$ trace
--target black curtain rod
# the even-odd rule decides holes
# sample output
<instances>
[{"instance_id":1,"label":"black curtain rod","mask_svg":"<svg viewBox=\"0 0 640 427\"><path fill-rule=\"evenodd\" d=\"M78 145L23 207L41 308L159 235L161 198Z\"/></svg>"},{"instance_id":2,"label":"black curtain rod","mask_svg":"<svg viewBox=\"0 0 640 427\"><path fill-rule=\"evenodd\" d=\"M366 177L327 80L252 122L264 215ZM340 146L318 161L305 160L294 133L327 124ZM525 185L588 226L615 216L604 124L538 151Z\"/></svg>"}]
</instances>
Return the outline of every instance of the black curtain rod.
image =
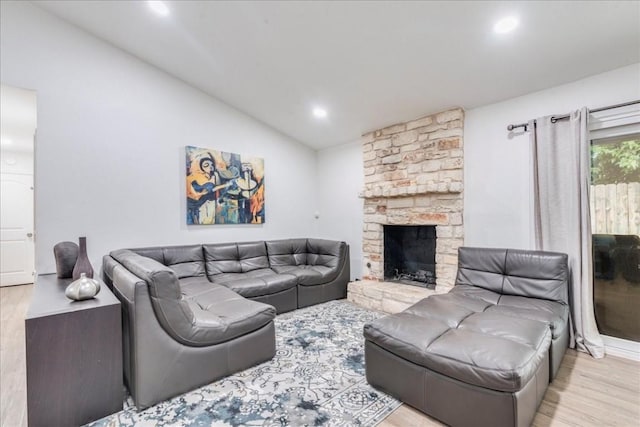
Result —
<instances>
[{"instance_id":1,"label":"black curtain rod","mask_svg":"<svg viewBox=\"0 0 640 427\"><path fill-rule=\"evenodd\" d=\"M640 104L640 100L635 100L627 102L613 105L589 110L589 113L593 113L621 107L638 104ZM507 126L507 131L512 131L518 128L524 128L525 133L527 131L528 123L524 123L520 124L513 125L511 124ZM552 123L556 123L557 121L569 118L570 114L558 116L552 116L550 119ZM534 122L535 125L535 119Z\"/></svg>"}]
</instances>

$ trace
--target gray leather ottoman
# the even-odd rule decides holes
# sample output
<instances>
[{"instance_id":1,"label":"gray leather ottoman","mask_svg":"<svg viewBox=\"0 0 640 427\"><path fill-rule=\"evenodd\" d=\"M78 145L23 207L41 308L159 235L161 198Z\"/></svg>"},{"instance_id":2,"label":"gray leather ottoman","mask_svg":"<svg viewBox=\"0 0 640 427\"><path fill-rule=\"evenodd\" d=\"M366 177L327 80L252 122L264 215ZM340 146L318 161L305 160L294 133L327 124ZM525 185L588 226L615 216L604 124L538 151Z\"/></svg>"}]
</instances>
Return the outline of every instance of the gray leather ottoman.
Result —
<instances>
[{"instance_id":1,"label":"gray leather ottoman","mask_svg":"<svg viewBox=\"0 0 640 427\"><path fill-rule=\"evenodd\" d=\"M410 307L403 312L378 319L364 326L366 378L371 385L452 426L527 426L531 424L549 383L557 371L567 347L568 335L567 279L568 275L567 255L557 253L500 249L460 248L458 273L454 289L447 294L431 296Z\"/></svg>"},{"instance_id":2,"label":"gray leather ottoman","mask_svg":"<svg viewBox=\"0 0 640 427\"><path fill-rule=\"evenodd\" d=\"M549 371L549 348L552 334L544 324L526 319L516 319L498 314L480 312L476 313L464 307L465 303L475 304L462 298L454 298L458 304L448 305L436 298L427 298L401 313L379 319L365 326L365 350L367 382L447 424L458 426L529 426L548 385Z\"/></svg>"}]
</instances>

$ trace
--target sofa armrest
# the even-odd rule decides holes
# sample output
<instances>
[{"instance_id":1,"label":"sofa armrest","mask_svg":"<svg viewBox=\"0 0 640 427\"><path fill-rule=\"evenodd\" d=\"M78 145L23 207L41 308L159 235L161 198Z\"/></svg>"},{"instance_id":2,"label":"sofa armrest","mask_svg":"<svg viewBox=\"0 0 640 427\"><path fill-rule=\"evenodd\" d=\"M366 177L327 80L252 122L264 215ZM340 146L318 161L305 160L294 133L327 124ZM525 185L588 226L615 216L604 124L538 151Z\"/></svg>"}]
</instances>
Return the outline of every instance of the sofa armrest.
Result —
<instances>
[{"instance_id":1,"label":"sofa armrest","mask_svg":"<svg viewBox=\"0 0 640 427\"><path fill-rule=\"evenodd\" d=\"M113 288L117 291L117 293L126 299L128 303L135 303L136 288L141 286L146 287L147 285L145 281L132 273L122 265L114 266L112 277Z\"/></svg>"}]
</instances>

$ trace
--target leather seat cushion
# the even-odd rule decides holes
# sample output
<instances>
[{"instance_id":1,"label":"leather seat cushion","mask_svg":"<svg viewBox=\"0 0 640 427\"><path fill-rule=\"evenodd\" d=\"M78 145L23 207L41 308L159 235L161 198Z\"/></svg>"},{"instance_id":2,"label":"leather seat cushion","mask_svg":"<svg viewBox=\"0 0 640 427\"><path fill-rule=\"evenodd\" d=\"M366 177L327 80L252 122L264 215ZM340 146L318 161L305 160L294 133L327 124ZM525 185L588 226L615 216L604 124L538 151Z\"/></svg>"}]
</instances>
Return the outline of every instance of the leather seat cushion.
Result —
<instances>
[{"instance_id":1,"label":"leather seat cushion","mask_svg":"<svg viewBox=\"0 0 640 427\"><path fill-rule=\"evenodd\" d=\"M247 298L270 295L284 291L296 287L297 283L296 276L289 274L276 274L272 269L263 269L259 270L255 270L245 273L229 273L212 276L213 282L220 284Z\"/></svg>"},{"instance_id":2,"label":"leather seat cushion","mask_svg":"<svg viewBox=\"0 0 640 427\"><path fill-rule=\"evenodd\" d=\"M458 270L455 282L456 286L463 285L478 287L504 295L523 296L554 301L567 304L568 300L567 280L568 276L568 270L567 255L562 253L525 250L461 247L458 252Z\"/></svg>"},{"instance_id":3,"label":"leather seat cushion","mask_svg":"<svg viewBox=\"0 0 640 427\"><path fill-rule=\"evenodd\" d=\"M182 288L183 299L192 311L194 316L193 329L190 339L199 345L210 345L225 342L257 330L271 322L275 317L275 309L270 305L246 299L224 286L212 283L203 279L199 281L189 281Z\"/></svg>"},{"instance_id":4,"label":"leather seat cushion","mask_svg":"<svg viewBox=\"0 0 640 427\"><path fill-rule=\"evenodd\" d=\"M444 375L454 378L469 384L504 392L515 392L521 390L533 376L548 352L551 340L551 333L545 325L528 319L515 319L493 313L477 313L464 320L459 328L450 330L441 336L430 345L425 366Z\"/></svg>"},{"instance_id":5,"label":"leather seat cushion","mask_svg":"<svg viewBox=\"0 0 640 427\"><path fill-rule=\"evenodd\" d=\"M292 275L296 277L300 286L311 286L325 284L335 276L336 269L318 265L299 265L297 266L275 266L271 268L279 274L285 274Z\"/></svg>"},{"instance_id":6,"label":"leather seat cushion","mask_svg":"<svg viewBox=\"0 0 640 427\"><path fill-rule=\"evenodd\" d=\"M542 322L548 325L551 330L553 340L561 335L568 325L569 311L569 307L565 304L555 301L536 298L532 298L520 296L504 295L481 288L468 285L455 285L448 294L439 295L438 298L450 295L458 295L481 300L489 303L484 310L489 311L494 311L506 316L517 317L524 317L528 319Z\"/></svg>"},{"instance_id":7,"label":"leather seat cushion","mask_svg":"<svg viewBox=\"0 0 640 427\"><path fill-rule=\"evenodd\" d=\"M419 365L426 366L426 356L433 341L451 329L443 322L414 314L405 311L380 318L364 325L364 334L365 338L390 352Z\"/></svg>"},{"instance_id":8,"label":"leather seat cushion","mask_svg":"<svg viewBox=\"0 0 640 427\"><path fill-rule=\"evenodd\" d=\"M269 264L272 269L275 266L290 266L303 265L307 263L307 239L286 239L282 240L265 241L268 255Z\"/></svg>"},{"instance_id":9,"label":"leather seat cushion","mask_svg":"<svg viewBox=\"0 0 640 427\"><path fill-rule=\"evenodd\" d=\"M472 298L480 299L488 303L493 304L497 304L501 296L501 294L483 288L470 285L461 285L457 284L450 290L449 294L463 295Z\"/></svg>"},{"instance_id":10,"label":"leather seat cushion","mask_svg":"<svg viewBox=\"0 0 640 427\"><path fill-rule=\"evenodd\" d=\"M468 296L464 294L449 293L440 295L433 298L425 298L404 311L425 317L442 321L450 325L450 327L456 327L460 322L473 313L482 312L492 305L485 300Z\"/></svg>"},{"instance_id":11,"label":"leather seat cushion","mask_svg":"<svg viewBox=\"0 0 640 427\"><path fill-rule=\"evenodd\" d=\"M179 279L180 291L183 297L189 297L196 296L207 291L211 288L212 283L205 277L191 277L187 278Z\"/></svg>"},{"instance_id":12,"label":"leather seat cushion","mask_svg":"<svg viewBox=\"0 0 640 427\"><path fill-rule=\"evenodd\" d=\"M310 265L325 266L334 269L338 267L340 258L345 244L344 242L319 239L308 239L307 250L308 251L306 264Z\"/></svg>"},{"instance_id":13,"label":"leather seat cushion","mask_svg":"<svg viewBox=\"0 0 640 427\"><path fill-rule=\"evenodd\" d=\"M457 327L450 327L455 321L441 317L442 311L430 317L416 314L418 307L411 311L407 311L378 319L365 325L365 338L396 355L419 365L469 384L500 391L518 391L531 379L548 350L550 343L550 332L544 324L527 319L515 319L495 313L471 312L461 320ZM454 313L453 318L462 316L463 310L452 307ZM445 308L446 304L434 304L430 308ZM440 297L432 296L428 300Z\"/></svg>"},{"instance_id":14,"label":"leather seat cushion","mask_svg":"<svg viewBox=\"0 0 640 427\"><path fill-rule=\"evenodd\" d=\"M553 339L559 337L568 325L569 309L567 305L554 301L516 296L504 295L499 300L498 304L487 309L488 312L495 312L505 316L530 319L541 322L548 326L551 331Z\"/></svg>"},{"instance_id":15,"label":"leather seat cushion","mask_svg":"<svg viewBox=\"0 0 640 427\"><path fill-rule=\"evenodd\" d=\"M150 258L172 269L178 278L197 277L205 275L204 259L201 245L185 245L183 246L171 246L163 248L142 248L132 249L132 251L142 256Z\"/></svg>"},{"instance_id":16,"label":"leather seat cushion","mask_svg":"<svg viewBox=\"0 0 640 427\"><path fill-rule=\"evenodd\" d=\"M207 275L212 279L219 274L230 273L245 273L257 270L268 269L269 265L265 243L261 241L259 242L225 243L217 244L203 245L204 256Z\"/></svg>"}]
</instances>

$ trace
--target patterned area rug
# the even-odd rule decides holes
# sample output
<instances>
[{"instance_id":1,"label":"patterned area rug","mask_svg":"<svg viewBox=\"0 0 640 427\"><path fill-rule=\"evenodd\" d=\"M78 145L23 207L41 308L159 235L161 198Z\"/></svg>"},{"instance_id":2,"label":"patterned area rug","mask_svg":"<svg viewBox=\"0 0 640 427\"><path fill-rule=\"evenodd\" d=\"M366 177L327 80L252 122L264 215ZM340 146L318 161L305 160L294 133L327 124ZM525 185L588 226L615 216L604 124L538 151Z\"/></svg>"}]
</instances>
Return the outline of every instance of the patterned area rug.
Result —
<instances>
[{"instance_id":1,"label":"patterned area rug","mask_svg":"<svg viewBox=\"0 0 640 427\"><path fill-rule=\"evenodd\" d=\"M148 426L374 426L399 406L400 402L374 389L366 383L364 365L364 340L362 334L364 323L383 314L361 308L342 299L279 315L275 320L277 352L272 360L159 404L138 413L129 402L125 404L125 410L90 424L97 427Z\"/></svg>"}]
</instances>

